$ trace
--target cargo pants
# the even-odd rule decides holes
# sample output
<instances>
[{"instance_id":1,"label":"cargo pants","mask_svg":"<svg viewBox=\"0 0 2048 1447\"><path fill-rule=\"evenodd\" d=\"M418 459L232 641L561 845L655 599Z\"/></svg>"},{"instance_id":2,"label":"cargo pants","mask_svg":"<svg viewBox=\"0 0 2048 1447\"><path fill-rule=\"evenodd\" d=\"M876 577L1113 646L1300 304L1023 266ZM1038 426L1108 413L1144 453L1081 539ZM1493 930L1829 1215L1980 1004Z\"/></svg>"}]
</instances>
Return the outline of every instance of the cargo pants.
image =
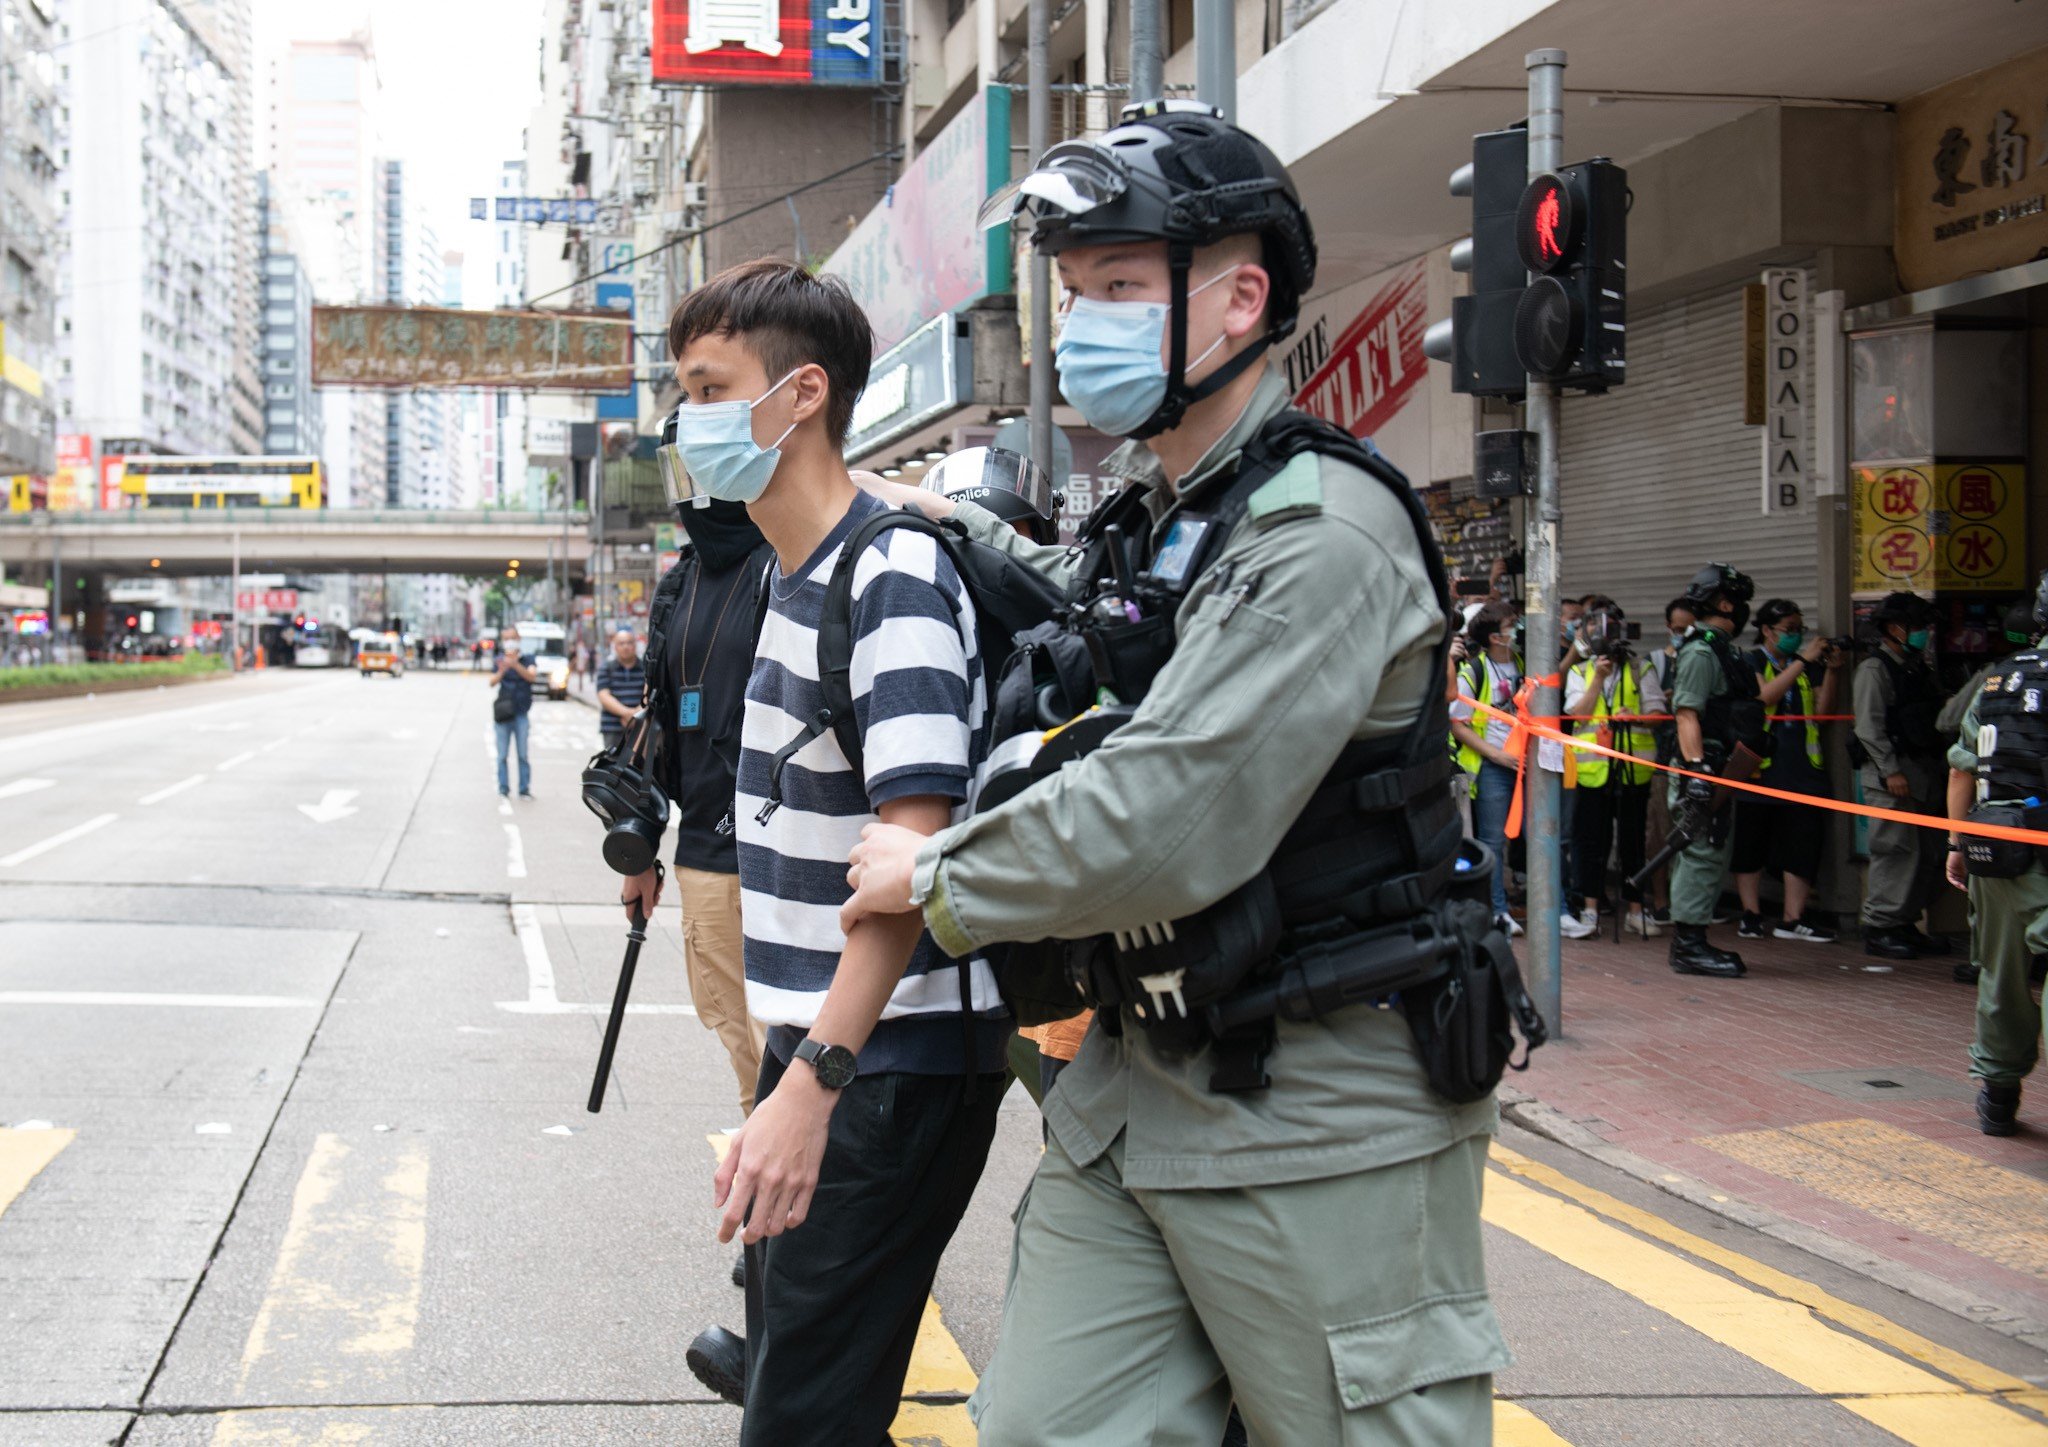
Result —
<instances>
[{"instance_id":1,"label":"cargo pants","mask_svg":"<svg viewBox=\"0 0 2048 1447\"><path fill-rule=\"evenodd\" d=\"M1968 888L1971 906L1971 960L1980 967L1975 1032L1970 1048L1971 1073L1989 1085L2018 1085L2037 1063L2043 1011L2033 996L2029 975L2033 955L2048 954L2048 871L2037 861L2024 875L2009 879L1970 877Z\"/></svg>"},{"instance_id":2,"label":"cargo pants","mask_svg":"<svg viewBox=\"0 0 2048 1447\"><path fill-rule=\"evenodd\" d=\"M1881 819L1871 819L1867 834L1868 869L1861 920L1865 930L1914 927L1942 889L1947 840L1945 831ZM1920 779L1914 778L1916 793L1904 799L1893 798L1874 769L1862 770L1861 785L1865 803L1903 813L1939 816L1943 811L1938 795L1920 788Z\"/></svg>"},{"instance_id":3,"label":"cargo pants","mask_svg":"<svg viewBox=\"0 0 2048 1447\"><path fill-rule=\"evenodd\" d=\"M1129 1442L1158 1447L1216 1447L1234 1397L1254 1447L1366 1444L1480 1447L1492 1440L1492 1373L1510 1362L1486 1290L1479 1205L1488 1139L1482 1134L1422 1158L1343 1176L1230 1189L1134 1190L1122 1184L1123 1137L1089 1166L1077 1166L1054 1138L1018 1211L1009 1285L996 1352L969 1406L983 1447L1077 1447Z\"/></svg>"},{"instance_id":4,"label":"cargo pants","mask_svg":"<svg viewBox=\"0 0 2048 1447\"><path fill-rule=\"evenodd\" d=\"M1733 811L1742 805L1732 799L1710 829L1674 858L1669 866L1669 907L1674 924L1704 927L1710 925L1726 880L1733 847ZM1671 813L1676 814L1683 780L1674 776L1669 783L1666 802Z\"/></svg>"}]
</instances>

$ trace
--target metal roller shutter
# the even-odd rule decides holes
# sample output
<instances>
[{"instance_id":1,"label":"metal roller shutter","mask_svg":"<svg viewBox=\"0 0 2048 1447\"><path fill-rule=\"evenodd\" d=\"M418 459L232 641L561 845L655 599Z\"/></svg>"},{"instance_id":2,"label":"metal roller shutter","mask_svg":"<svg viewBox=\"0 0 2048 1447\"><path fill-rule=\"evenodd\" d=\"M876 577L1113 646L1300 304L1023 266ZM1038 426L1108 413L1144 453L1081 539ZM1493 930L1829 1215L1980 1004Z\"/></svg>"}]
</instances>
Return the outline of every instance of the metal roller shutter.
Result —
<instances>
[{"instance_id":1,"label":"metal roller shutter","mask_svg":"<svg viewBox=\"0 0 2048 1447\"><path fill-rule=\"evenodd\" d=\"M1743 315L1741 287L1733 284L1629 314L1628 383L1603 397L1568 397L1562 407L1560 573L1563 596L1608 592L1653 638L1661 633L1662 609L1709 560L1731 563L1756 579L1756 601L1782 595L1816 607L1818 572L1811 499L1797 511L1766 516L1760 511L1760 428L1743 424ZM1814 426L1808 426L1808 467Z\"/></svg>"}]
</instances>

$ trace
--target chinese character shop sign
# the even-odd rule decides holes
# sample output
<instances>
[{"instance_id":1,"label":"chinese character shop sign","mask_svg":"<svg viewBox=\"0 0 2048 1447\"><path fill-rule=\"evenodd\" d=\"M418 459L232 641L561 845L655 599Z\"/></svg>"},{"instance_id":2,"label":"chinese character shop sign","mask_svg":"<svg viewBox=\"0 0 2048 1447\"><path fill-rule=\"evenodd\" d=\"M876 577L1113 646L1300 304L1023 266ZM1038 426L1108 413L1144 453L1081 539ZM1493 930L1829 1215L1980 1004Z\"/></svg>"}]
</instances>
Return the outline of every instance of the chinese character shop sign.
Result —
<instances>
[{"instance_id":1,"label":"chinese character shop sign","mask_svg":"<svg viewBox=\"0 0 2048 1447\"><path fill-rule=\"evenodd\" d=\"M658 84L873 87L883 81L879 0L654 0L651 50L652 79Z\"/></svg>"},{"instance_id":2,"label":"chinese character shop sign","mask_svg":"<svg viewBox=\"0 0 2048 1447\"><path fill-rule=\"evenodd\" d=\"M518 389L616 392L629 388L633 381L631 318L616 312L484 311L398 306L317 306L313 307L313 384L361 387L501 387Z\"/></svg>"},{"instance_id":3,"label":"chinese character shop sign","mask_svg":"<svg viewBox=\"0 0 2048 1447\"><path fill-rule=\"evenodd\" d=\"M1897 589L1958 592L2011 592L2024 586L2024 468L2017 464L1943 463L1862 467L1855 472L1853 592L1876 593Z\"/></svg>"},{"instance_id":4,"label":"chinese character shop sign","mask_svg":"<svg viewBox=\"0 0 2048 1447\"><path fill-rule=\"evenodd\" d=\"M1900 277L1908 289L1920 289L2030 261L2048 242L2048 50L2041 50L1926 93L1898 106L1894 184L1897 198L1895 253Z\"/></svg>"}]
</instances>

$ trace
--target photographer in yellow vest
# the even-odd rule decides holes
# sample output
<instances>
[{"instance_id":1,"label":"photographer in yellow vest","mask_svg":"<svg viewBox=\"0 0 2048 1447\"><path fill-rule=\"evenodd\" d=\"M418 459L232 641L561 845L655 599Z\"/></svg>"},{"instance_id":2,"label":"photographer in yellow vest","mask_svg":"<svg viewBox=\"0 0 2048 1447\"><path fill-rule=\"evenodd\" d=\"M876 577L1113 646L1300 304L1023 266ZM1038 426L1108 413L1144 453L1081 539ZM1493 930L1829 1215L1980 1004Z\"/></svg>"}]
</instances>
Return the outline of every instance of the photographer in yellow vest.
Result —
<instances>
[{"instance_id":1,"label":"photographer in yellow vest","mask_svg":"<svg viewBox=\"0 0 2048 1447\"><path fill-rule=\"evenodd\" d=\"M1624 763L1593 752L1574 750L1568 768L1576 771L1572 832L1574 872L1571 889L1580 907L1567 910L1560 929L1567 938L1589 938L1599 933L1599 905L1606 897L1609 855L1617 854L1624 881L1644 864L1649 794L1657 751L1654 724L1638 720L1665 712L1665 695L1652 662L1636 657L1628 646L1623 610L1609 597L1590 595L1577 634L1579 651L1588 657L1570 669L1564 691L1573 734L1630 755L1641 762ZM1641 898L1624 885L1630 928L1645 935L1655 931Z\"/></svg>"}]
</instances>

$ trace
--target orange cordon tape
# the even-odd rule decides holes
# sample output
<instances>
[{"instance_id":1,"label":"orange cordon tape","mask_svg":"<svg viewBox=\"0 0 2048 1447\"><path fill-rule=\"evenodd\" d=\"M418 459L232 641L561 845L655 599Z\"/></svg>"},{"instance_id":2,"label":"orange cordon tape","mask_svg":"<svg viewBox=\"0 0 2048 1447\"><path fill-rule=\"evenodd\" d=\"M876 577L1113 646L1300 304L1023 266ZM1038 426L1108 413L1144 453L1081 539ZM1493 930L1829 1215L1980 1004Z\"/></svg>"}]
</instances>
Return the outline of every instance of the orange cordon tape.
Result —
<instances>
[{"instance_id":1,"label":"orange cordon tape","mask_svg":"<svg viewBox=\"0 0 2048 1447\"><path fill-rule=\"evenodd\" d=\"M1507 838L1520 837L1527 736L1532 734L1558 742L1564 747L1605 756L1620 762L1643 765L1680 777L1701 779L1718 786L1777 801L1807 805L1873 819L2021 843L2048 848L2048 832L1957 820L1793 793L1746 782L1738 782L1640 758L1560 731L1529 713L1528 702L1536 687L1546 682L1556 687L1556 677L1545 680L1524 678L1514 697L1515 718L1503 749L1516 759L1516 783L1506 830ZM1500 714L1501 710L1459 694L1459 701L1472 705L1477 713Z\"/></svg>"}]
</instances>

